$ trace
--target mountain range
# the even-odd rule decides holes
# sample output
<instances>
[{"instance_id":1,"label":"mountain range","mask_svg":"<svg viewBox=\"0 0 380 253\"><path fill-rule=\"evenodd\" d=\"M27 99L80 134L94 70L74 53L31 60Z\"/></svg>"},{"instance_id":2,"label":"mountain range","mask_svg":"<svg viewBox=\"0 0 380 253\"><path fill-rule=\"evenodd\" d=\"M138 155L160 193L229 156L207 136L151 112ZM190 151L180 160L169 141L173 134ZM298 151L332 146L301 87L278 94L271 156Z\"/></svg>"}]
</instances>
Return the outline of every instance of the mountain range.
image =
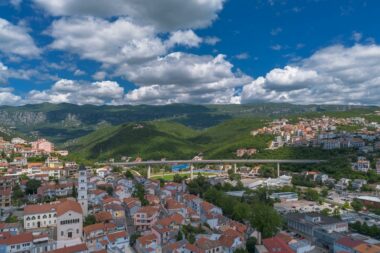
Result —
<instances>
[{"instance_id":1,"label":"mountain range","mask_svg":"<svg viewBox=\"0 0 380 253\"><path fill-rule=\"evenodd\" d=\"M30 139L44 137L54 142L58 148L66 148L70 150L74 158L92 160L106 159L112 157L129 156L133 157L140 156L146 159L173 158L191 158L200 153L210 158L231 157L236 149L240 147L248 147L263 148L270 140L270 136L253 138L250 134L251 130L262 126L270 120L281 117L295 119L300 116L309 117L325 115L338 116L363 116L373 120L380 120L375 112L379 107L339 105L301 105L268 103L264 104L236 105L201 105L175 104L158 106L148 105L97 106L91 105L57 104L42 103L15 107L7 106L0 106L0 134L6 138L17 135Z\"/></svg>"}]
</instances>

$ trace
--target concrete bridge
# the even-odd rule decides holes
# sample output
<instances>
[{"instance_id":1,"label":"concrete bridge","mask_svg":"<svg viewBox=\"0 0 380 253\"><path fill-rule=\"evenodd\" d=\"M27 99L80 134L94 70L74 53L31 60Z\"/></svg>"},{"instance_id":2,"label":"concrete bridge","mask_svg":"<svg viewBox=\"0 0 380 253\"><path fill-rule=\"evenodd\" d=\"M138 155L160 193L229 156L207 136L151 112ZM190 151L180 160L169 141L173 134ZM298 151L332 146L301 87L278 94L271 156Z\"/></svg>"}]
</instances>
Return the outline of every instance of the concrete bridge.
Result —
<instances>
[{"instance_id":1,"label":"concrete bridge","mask_svg":"<svg viewBox=\"0 0 380 253\"><path fill-rule=\"evenodd\" d=\"M194 164L234 164L234 171L236 174L237 168L237 164L277 164L277 175L280 176L280 164L316 164L326 162L326 160L294 159L282 159L284 160L278 159L215 159L211 160L210 159L206 160L169 160L151 161L129 162L117 162L101 163L97 163L97 165L106 165L116 167L131 167L135 166L144 165L148 166L148 171L147 176L149 179L151 172L151 165L169 165L186 164L190 164L190 177L193 178L193 174Z\"/></svg>"}]
</instances>

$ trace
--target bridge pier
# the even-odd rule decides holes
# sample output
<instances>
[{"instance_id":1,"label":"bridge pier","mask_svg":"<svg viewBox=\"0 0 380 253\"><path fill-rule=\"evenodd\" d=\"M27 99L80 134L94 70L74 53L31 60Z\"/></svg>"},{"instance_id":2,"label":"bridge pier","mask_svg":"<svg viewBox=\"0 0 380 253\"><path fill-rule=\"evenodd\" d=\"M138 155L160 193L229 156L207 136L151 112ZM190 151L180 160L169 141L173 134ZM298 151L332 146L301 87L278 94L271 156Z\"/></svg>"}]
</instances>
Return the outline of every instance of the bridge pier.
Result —
<instances>
[{"instance_id":1,"label":"bridge pier","mask_svg":"<svg viewBox=\"0 0 380 253\"><path fill-rule=\"evenodd\" d=\"M235 162L234 167L234 172L236 175L237 171L237 164Z\"/></svg>"},{"instance_id":2,"label":"bridge pier","mask_svg":"<svg viewBox=\"0 0 380 253\"><path fill-rule=\"evenodd\" d=\"M280 163L277 163L277 177L280 177Z\"/></svg>"},{"instance_id":3,"label":"bridge pier","mask_svg":"<svg viewBox=\"0 0 380 253\"><path fill-rule=\"evenodd\" d=\"M192 163L190 166L190 179L193 180L194 176L193 172L194 168Z\"/></svg>"},{"instance_id":4,"label":"bridge pier","mask_svg":"<svg viewBox=\"0 0 380 253\"><path fill-rule=\"evenodd\" d=\"M151 167L152 166L148 165L147 178L149 179L151 176Z\"/></svg>"}]
</instances>

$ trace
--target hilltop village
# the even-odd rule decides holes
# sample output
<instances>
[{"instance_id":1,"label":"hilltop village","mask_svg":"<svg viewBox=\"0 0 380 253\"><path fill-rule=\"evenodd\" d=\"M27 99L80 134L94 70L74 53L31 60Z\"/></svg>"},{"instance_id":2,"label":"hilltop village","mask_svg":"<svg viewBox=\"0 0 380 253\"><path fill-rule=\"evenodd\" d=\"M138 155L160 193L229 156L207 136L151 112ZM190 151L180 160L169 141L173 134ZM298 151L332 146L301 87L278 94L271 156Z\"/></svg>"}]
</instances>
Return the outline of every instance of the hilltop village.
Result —
<instances>
[{"instance_id":1,"label":"hilltop village","mask_svg":"<svg viewBox=\"0 0 380 253\"><path fill-rule=\"evenodd\" d=\"M326 150L348 150L354 159L350 163L352 174L338 177L322 170L307 168L299 172L280 170L259 164L224 164L218 165L202 164L202 156L193 157L199 164L190 175L189 166L116 166L111 163L107 165L80 165L69 159L67 150L56 150L54 144L45 139L29 142L19 137L0 141L1 160L0 195L0 252L119 252L160 253L179 252L183 253L252 252L262 253L289 252L301 253L312 252L351 252L355 253L380 252L380 182L377 176L380 172L379 152L380 146L380 126L360 118L342 119L324 117L312 119L302 119L293 124L286 119L275 120L265 127L251 131L252 138L262 135L274 136L267 149L276 151L286 147L299 147ZM254 158L260 151L249 147L236 150L235 158ZM142 162L143 158L139 157L134 162Z\"/></svg>"}]
</instances>

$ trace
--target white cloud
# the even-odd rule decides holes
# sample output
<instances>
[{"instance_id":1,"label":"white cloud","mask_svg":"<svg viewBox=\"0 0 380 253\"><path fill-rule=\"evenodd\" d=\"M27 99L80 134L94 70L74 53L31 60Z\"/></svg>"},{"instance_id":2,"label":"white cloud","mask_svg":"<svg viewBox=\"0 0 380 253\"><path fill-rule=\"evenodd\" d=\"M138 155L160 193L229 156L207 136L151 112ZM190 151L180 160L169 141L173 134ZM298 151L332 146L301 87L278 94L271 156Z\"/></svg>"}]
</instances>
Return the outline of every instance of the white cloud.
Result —
<instances>
[{"instance_id":1,"label":"white cloud","mask_svg":"<svg viewBox=\"0 0 380 253\"><path fill-rule=\"evenodd\" d=\"M126 103L146 103L155 104L176 102L177 103L224 103L237 102L235 96L236 88L246 84L251 81L251 78L240 73L234 73L232 70L233 66L230 62L226 61L224 55L210 56L201 56L176 52L138 66L124 66L118 71L125 73L126 79L140 87L129 92L126 97Z\"/></svg>"},{"instance_id":2,"label":"white cloud","mask_svg":"<svg viewBox=\"0 0 380 253\"><path fill-rule=\"evenodd\" d=\"M363 36L362 33L356 32L354 31L352 34L352 39L356 42L362 41L361 40Z\"/></svg>"},{"instance_id":3,"label":"white cloud","mask_svg":"<svg viewBox=\"0 0 380 253\"><path fill-rule=\"evenodd\" d=\"M123 98L124 94L124 89L118 83L110 81L95 82L90 84L86 83L81 83L71 80L61 79L54 84L50 89L41 91L35 90L30 91L25 100L28 103L40 103L44 102L57 103L89 104L94 104L98 105L115 103L119 100Z\"/></svg>"},{"instance_id":4,"label":"white cloud","mask_svg":"<svg viewBox=\"0 0 380 253\"><path fill-rule=\"evenodd\" d=\"M281 27L277 27L277 28L271 30L271 35L274 36L275 36L282 32L282 28Z\"/></svg>"},{"instance_id":5,"label":"white cloud","mask_svg":"<svg viewBox=\"0 0 380 253\"><path fill-rule=\"evenodd\" d=\"M35 44L31 36L27 32L25 28L15 25L11 24L11 23L4 19L0 18L0 51L7 55L17 55L27 57L38 57L41 51Z\"/></svg>"},{"instance_id":6,"label":"white cloud","mask_svg":"<svg viewBox=\"0 0 380 253\"><path fill-rule=\"evenodd\" d=\"M147 26L141 26L137 25L125 18L120 18L113 22L101 19L88 17L82 18L64 18L53 22L51 27L48 32L54 39L53 43L50 46L50 48L68 51L77 54L84 59L90 59L109 64L117 64L123 62L137 62L146 60L166 53L166 47L162 41L157 37L153 27Z\"/></svg>"},{"instance_id":7,"label":"white cloud","mask_svg":"<svg viewBox=\"0 0 380 253\"><path fill-rule=\"evenodd\" d=\"M144 24L152 25L162 31L171 31L181 29L202 28L210 25L217 17L217 13L222 10L223 6L224 0L188 0L184 1L172 0L110 0L57 0L53 1L49 0L34 0L35 3L51 14L57 16L89 16L104 17L127 16L133 19L140 24Z\"/></svg>"},{"instance_id":8,"label":"white cloud","mask_svg":"<svg viewBox=\"0 0 380 253\"><path fill-rule=\"evenodd\" d=\"M86 74L86 72L82 70L78 69L77 68L74 72L74 76L81 76Z\"/></svg>"},{"instance_id":9,"label":"white cloud","mask_svg":"<svg viewBox=\"0 0 380 253\"><path fill-rule=\"evenodd\" d=\"M215 45L221 41L220 38L213 36L209 36L207 37L206 37L203 39L205 43L211 45Z\"/></svg>"},{"instance_id":10,"label":"white cloud","mask_svg":"<svg viewBox=\"0 0 380 253\"><path fill-rule=\"evenodd\" d=\"M93 79L98 80L104 80L106 78L107 74L105 71L97 71L93 76L92 74Z\"/></svg>"},{"instance_id":11,"label":"white cloud","mask_svg":"<svg viewBox=\"0 0 380 253\"><path fill-rule=\"evenodd\" d=\"M177 45L181 45L189 47L198 47L199 45L202 41L202 39L195 34L192 30L188 30L184 31L180 31L172 32L168 40L166 43L169 48L173 47Z\"/></svg>"},{"instance_id":12,"label":"white cloud","mask_svg":"<svg viewBox=\"0 0 380 253\"><path fill-rule=\"evenodd\" d=\"M240 60L244 60L249 58L251 56L246 52L245 52L235 55L235 58Z\"/></svg>"},{"instance_id":13,"label":"white cloud","mask_svg":"<svg viewBox=\"0 0 380 253\"><path fill-rule=\"evenodd\" d=\"M351 47L345 47L341 45L335 45L319 50L310 57L301 61L295 66L287 66L282 69L275 69L271 71L264 77L260 77L243 87L241 98L242 103L256 101L288 102L292 103L309 104L313 103L320 104L330 103L335 104L367 104L380 105L380 46L376 45L362 45L358 44Z\"/></svg>"}]
</instances>

